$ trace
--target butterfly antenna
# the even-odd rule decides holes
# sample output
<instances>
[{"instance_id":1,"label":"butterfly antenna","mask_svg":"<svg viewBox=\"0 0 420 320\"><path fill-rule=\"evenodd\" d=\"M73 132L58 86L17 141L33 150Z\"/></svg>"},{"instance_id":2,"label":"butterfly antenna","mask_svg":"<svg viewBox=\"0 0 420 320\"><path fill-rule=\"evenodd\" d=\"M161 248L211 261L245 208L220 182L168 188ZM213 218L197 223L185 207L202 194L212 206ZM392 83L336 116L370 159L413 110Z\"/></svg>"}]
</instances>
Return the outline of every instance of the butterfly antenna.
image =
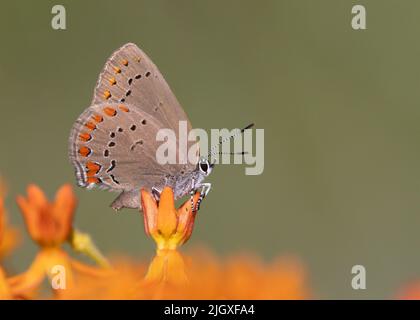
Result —
<instances>
[{"instance_id":1,"label":"butterfly antenna","mask_svg":"<svg viewBox=\"0 0 420 320\"><path fill-rule=\"evenodd\" d=\"M241 155L248 154L248 152L242 151L240 152L218 152L219 155L225 154L234 155Z\"/></svg>"},{"instance_id":2,"label":"butterfly antenna","mask_svg":"<svg viewBox=\"0 0 420 320\"><path fill-rule=\"evenodd\" d=\"M211 157L217 154L231 154L229 155L239 154L243 155L247 153L248 152L241 151L243 152L231 152L227 153L221 152L216 152L216 148L221 145L236 137L241 134L246 130L252 128L254 125L254 123L252 123L248 125L240 130L240 131L233 134L220 140L217 144L215 144L211 147L210 152L206 158L210 160Z\"/></svg>"}]
</instances>

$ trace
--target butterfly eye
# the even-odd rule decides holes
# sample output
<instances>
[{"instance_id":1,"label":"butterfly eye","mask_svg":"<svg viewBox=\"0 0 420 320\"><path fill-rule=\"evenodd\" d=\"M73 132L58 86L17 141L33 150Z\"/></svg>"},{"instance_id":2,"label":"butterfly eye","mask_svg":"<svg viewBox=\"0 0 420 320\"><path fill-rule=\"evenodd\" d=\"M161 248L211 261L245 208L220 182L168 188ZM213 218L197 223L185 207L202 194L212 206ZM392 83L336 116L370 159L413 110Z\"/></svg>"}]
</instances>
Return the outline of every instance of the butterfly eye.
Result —
<instances>
[{"instance_id":1,"label":"butterfly eye","mask_svg":"<svg viewBox=\"0 0 420 320\"><path fill-rule=\"evenodd\" d=\"M208 164L205 162L203 162L199 164L200 168L200 169L203 173L207 173L208 168Z\"/></svg>"}]
</instances>

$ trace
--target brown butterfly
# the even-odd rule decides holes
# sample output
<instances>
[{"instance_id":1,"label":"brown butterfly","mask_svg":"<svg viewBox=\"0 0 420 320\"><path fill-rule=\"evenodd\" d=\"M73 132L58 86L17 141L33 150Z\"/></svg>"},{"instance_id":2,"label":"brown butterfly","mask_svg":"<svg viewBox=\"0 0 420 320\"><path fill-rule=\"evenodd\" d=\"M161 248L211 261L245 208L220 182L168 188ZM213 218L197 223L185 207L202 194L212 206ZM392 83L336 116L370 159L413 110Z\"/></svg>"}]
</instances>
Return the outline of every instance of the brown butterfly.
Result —
<instances>
[{"instance_id":1,"label":"brown butterfly","mask_svg":"<svg viewBox=\"0 0 420 320\"><path fill-rule=\"evenodd\" d=\"M139 189L144 188L153 193L157 199L165 185L172 187L176 199L189 193L194 194L198 189L202 195L194 210L198 210L201 201L211 188L211 184L202 181L211 173L213 166L207 158L200 158L197 141L188 141L188 149L196 147L196 161L192 164L160 164L156 159L156 151L160 144L156 138L158 131L163 128L172 129L177 135L174 145L178 157L186 158L188 154L180 154L178 130L180 120L187 122L187 131L191 131L191 125L184 111L156 66L146 54L134 44L128 43L113 53L106 63L99 77L91 104L79 117L73 125L69 140L69 158L75 169L78 186L90 188L96 186L121 193L110 205L117 210L124 208L141 208L139 197Z\"/></svg>"}]
</instances>

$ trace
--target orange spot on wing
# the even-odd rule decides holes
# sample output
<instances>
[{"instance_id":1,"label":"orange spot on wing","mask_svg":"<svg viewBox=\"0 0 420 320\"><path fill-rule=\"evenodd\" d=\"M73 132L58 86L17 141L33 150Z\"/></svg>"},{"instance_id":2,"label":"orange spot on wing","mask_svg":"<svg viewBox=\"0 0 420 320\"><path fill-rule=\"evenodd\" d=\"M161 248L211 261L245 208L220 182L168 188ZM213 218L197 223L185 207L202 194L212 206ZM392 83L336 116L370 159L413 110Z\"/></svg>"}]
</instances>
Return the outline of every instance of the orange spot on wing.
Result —
<instances>
[{"instance_id":1,"label":"orange spot on wing","mask_svg":"<svg viewBox=\"0 0 420 320\"><path fill-rule=\"evenodd\" d=\"M91 130L95 130L96 129L96 125L92 122L90 121L86 123L85 122L85 127Z\"/></svg>"},{"instance_id":2,"label":"orange spot on wing","mask_svg":"<svg viewBox=\"0 0 420 320\"><path fill-rule=\"evenodd\" d=\"M111 94L109 90L105 90L104 93L104 95L105 99L109 99L111 96Z\"/></svg>"},{"instance_id":3,"label":"orange spot on wing","mask_svg":"<svg viewBox=\"0 0 420 320\"><path fill-rule=\"evenodd\" d=\"M120 68L115 66L114 68L113 66L113 68L116 74L117 73L121 73L121 69Z\"/></svg>"},{"instance_id":4,"label":"orange spot on wing","mask_svg":"<svg viewBox=\"0 0 420 320\"><path fill-rule=\"evenodd\" d=\"M101 165L95 162L90 161L86 163L86 169L87 167L88 171L90 171L94 172L94 174L98 173L101 168Z\"/></svg>"},{"instance_id":5,"label":"orange spot on wing","mask_svg":"<svg viewBox=\"0 0 420 320\"><path fill-rule=\"evenodd\" d=\"M122 63L124 66L128 66L128 62L125 58L124 60L123 58Z\"/></svg>"},{"instance_id":6,"label":"orange spot on wing","mask_svg":"<svg viewBox=\"0 0 420 320\"><path fill-rule=\"evenodd\" d=\"M103 117L100 115L93 115L92 118L92 120L98 123L102 122L103 121Z\"/></svg>"},{"instance_id":7,"label":"orange spot on wing","mask_svg":"<svg viewBox=\"0 0 420 320\"><path fill-rule=\"evenodd\" d=\"M125 112L129 112L129 108L124 105L119 105L119 109Z\"/></svg>"},{"instance_id":8,"label":"orange spot on wing","mask_svg":"<svg viewBox=\"0 0 420 320\"><path fill-rule=\"evenodd\" d=\"M86 174L87 177L94 177L96 174L96 172L94 171L87 171Z\"/></svg>"},{"instance_id":9,"label":"orange spot on wing","mask_svg":"<svg viewBox=\"0 0 420 320\"><path fill-rule=\"evenodd\" d=\"M87 142L87 141L91 140L92 137L91 136L89 133L81 133L79 136L79 138L83 141Z\"/></svg>"},{"instance_id":10,"label":"orange spot on wing","mask_svg":"<svg viewBox=\"0 0 420 320\"><path fill-rule=\"evenodd\" d=\"M91 153L91 149L85 146L81 147L79 150L79 154L80 154L85 157L86 157Z\"/></svg>"},{"instance_id":11,"label":"orange spot on wing","mask_svg":"<svg viewBox=\"0 0 420 320\"><path fill-rule=\"evenodd\" d=\"M95 184L100 183L100 182L99 178L95 177L88 177L87 179L87 183L90 184Z\"/></svg>"},{"instance_id":12,"label":"orange spot on wing","mask_svg":"<svg viewBox=\"0 0 420 320\"><path fill-rule=\"evenodd\" d=\"M111 116L115 116L117 112L114 108L109 107L105 107L103 110L106 115Z\"/></svg>"},{"instance_id":13,"label":"orange spot on wing","mask_svg":"<svg viewBox=\"0 0 420 320\"><path fill-rule=\"evenodd\" d=\"M109 81L111 85L115 85L116 83L116 81L114 77L113 77L109 79Z\"/></svg>"}]
</instances>

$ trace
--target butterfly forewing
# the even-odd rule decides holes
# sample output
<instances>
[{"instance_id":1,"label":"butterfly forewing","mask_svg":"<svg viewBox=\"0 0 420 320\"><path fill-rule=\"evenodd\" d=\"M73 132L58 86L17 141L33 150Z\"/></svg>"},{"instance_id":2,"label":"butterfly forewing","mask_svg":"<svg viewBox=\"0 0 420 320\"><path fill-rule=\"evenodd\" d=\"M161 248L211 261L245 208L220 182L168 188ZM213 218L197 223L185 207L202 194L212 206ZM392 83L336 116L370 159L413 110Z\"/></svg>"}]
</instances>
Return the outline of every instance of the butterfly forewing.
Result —
<instances>
[{"instance_id":1,"label":"butterfly forewing","mask_svg":"<svg viewBox=\"0 0 420 320\"><path fill-rule=\"evenodd\" d=\"M148 56L134 44L128 43L113 53L106 63L104 68L99 77L91 105L106 102L120 102L129 103L149 113L168 127L178 131L178 121L183 120L187 121L191 130L188 119L173 93L158 69Z\"/></svg>"}]
</instances>

